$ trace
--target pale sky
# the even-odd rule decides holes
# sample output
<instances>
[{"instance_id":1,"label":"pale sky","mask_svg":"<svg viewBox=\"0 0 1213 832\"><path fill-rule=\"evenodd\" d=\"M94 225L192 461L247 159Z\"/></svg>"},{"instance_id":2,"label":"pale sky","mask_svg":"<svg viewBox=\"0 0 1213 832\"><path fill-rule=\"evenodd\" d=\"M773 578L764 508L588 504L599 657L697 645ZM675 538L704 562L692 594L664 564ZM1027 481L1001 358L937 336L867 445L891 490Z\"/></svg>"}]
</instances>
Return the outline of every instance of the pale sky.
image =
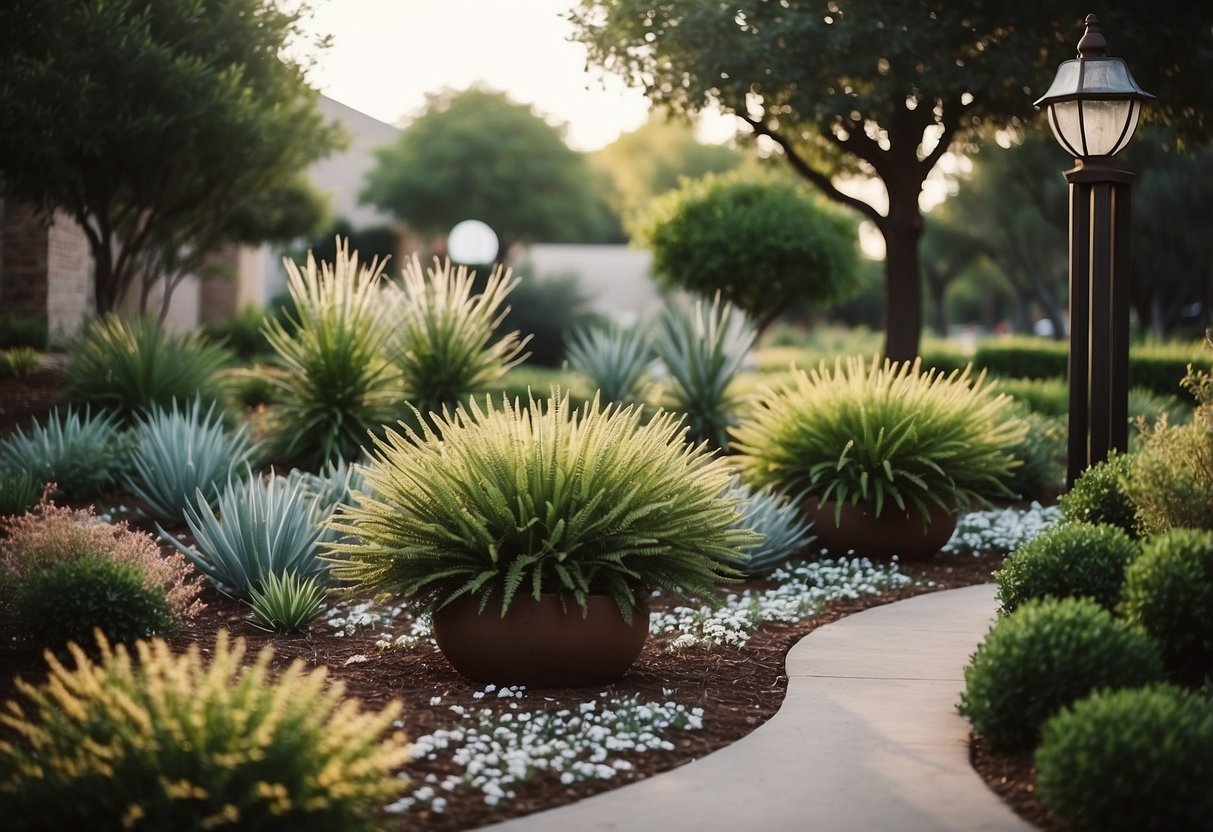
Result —
<instances>
[{"instance_id":1,"label":"pale sky","mask_svg":"<svg viewBox=\"0 0 1213 832\"><path fill-rule=\"evenodd\" d=\"M575 150L593 150L612 142L621 132L632 131L644 123L649 105L640 90L628 89L615 77L602 78L585 72L585 48L568 40L573 27L562 17L574 0L317 0L317 10L308 28L333 35L333 45L319 56L319 64L309 78L322 93L384 122L396 124L413 116L424 106L426 93L449 87L463 89L478 81L509 94L517 102L530 104L551 123L567 125L566 140ZM724 141L733 131L734 118L718 117L705 125L700 137L706 141Z\"/></svg>"}]
</instances>

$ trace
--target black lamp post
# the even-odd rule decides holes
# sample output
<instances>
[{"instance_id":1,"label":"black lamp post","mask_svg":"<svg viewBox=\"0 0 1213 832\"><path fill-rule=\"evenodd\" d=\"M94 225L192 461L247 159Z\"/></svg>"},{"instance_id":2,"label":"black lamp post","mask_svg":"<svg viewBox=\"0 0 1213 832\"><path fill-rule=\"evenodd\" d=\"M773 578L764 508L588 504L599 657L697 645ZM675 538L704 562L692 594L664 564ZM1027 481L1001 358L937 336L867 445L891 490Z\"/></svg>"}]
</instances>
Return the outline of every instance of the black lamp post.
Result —
<instances>
[{"instance_id":1,"label":"black lamp post","mask_svg":"<svg viewBox=\"0 0 1213 832\"><path fill-rule=\"evenodd\" d=\"M1106 43L1095 15L1088 15L1076 58L1062 63L1050 88L1034 105L1047 107L1049 123L1059 144L1075 158L1075 167L1063 173L1070 186L1069 349L1069 405L1067 487L1090 465L1106 459L1110 451L1127 449L1128 354L1129 350L1129 217L1131 173L1120 168L1113 156L1127 145L1137 125L1142 104L1156 98L1140 89L1123 60L1106 56Z\"/></svg>"}]
</instances>

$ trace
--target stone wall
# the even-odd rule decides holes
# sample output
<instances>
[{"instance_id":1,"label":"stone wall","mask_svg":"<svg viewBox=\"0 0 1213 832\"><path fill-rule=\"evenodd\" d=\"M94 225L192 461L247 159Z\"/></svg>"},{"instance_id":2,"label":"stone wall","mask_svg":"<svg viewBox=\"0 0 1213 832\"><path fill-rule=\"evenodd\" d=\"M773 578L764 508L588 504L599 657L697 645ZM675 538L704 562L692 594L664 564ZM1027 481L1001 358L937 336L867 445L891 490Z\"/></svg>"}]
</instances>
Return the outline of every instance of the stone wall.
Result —
<instances>
[{"instance_id":1,"label":"stone wall","mask_svg":"<svg viewBox=\"0 0 1213 832\"><path fill-rule=\"evenodd\" d=\"M92 261L84 231L67 215L57 211L49 224L32 206L8 200L0 204L2 244L0 248L0 314L31 318L46 324L52 334L61 336L76 332L92 309Z\"/></svg>"}]
</instances>

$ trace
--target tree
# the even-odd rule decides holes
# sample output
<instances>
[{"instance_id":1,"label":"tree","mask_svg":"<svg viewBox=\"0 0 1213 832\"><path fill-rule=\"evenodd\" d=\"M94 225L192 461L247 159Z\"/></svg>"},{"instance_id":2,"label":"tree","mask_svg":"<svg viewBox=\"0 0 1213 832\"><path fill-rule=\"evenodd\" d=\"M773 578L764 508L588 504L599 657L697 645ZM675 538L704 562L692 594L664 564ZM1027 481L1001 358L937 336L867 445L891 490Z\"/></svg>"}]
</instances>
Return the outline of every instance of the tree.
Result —
<instances>
[{"instance_id":1,"label":"tree","mask_svg":"<svg viewBox=\"0 0 1213 832\"><path fill-rule=\"evenodd\" d=\"M587 46L591 61L643 88L651 100L679 112L695 112L712 103L736 115L779 152L798 173L836 201L853 208L880 229L886 244L886 354L901 360L916 355L922 322L921 281L918 247L924 223L918 201L923 182L947 150L962 149L980 127L1015 125L1035 116L1031 102L1047 88L1061 60L1072 57L1088 5L1070 0L1023 0L1017 3L959 3L946 0L743 0L727 3L655 3L650 0L585 0L570 14L578 39ZM1213 7L1176 0L1125 3L1108 11L1104 23L1115 54L1125 56L1141 84L1161 98L1151 117L1181 126L1185 140L1209 136L1212 95L1205 80L1213 69L1213 40L1208 36ZM835 183L839 176L858 174L878 178L887 194L887 209L841 191ZM1137 38L1142 18L1150 20L1149 32Z\"/></svg>"},{"instance_id":2,"label":"tree","mask_svg":"<svg viewBox=\"0 0 1213 832\"><path fill-rule=\"evenodd\" d=\"M734 175L707 175L659 198L638 232L639 241L653 252L653 267L658 279L667 285L709 297L717 294L747 312L760 333L783 312L809 304L824 304L843 297L854 288L858 257L856 223L819 203L794 183Z\"/></svg>"},{"instance_id":3,"label":"tree","mask_svg":"<svg viewBox=\"0 0 1213 832\"><path fill-rule=\"evenodd\" d=\"M501 242L499 257L502 261L515 243L540 239L548 242L587 241L608 234L611 219L603 201L601 188L584 156L567 147L559 129L548 124L527 105L515 103L504 94L478 86L462 91L447 90L430 96L423 113L403 131L397 143L377 151L377 165L368 175L361 199L399 218L420 234L433 237L446 234L458 221L477 218L492 227Z\"/></svg>"},{"instance_id":4,"label":"tree","mask_svg":"<svg viewBox=\"0 0 1213 832\"><path fill-rule=\"evenodd\" d=\"M84 230L95 264L96 312L111 311L141 273L155 279L157 270L204 254L207 248L238 235L240 211L290 183L299 171L334 147L339 137L335 126L325 124L315 106L316 92L305 83L306 60L292 57L301 45L301 8L284 10L273 0L9 0L0 7L0 168L7 196L69 213Z\"/></svg>"}]
</instances>

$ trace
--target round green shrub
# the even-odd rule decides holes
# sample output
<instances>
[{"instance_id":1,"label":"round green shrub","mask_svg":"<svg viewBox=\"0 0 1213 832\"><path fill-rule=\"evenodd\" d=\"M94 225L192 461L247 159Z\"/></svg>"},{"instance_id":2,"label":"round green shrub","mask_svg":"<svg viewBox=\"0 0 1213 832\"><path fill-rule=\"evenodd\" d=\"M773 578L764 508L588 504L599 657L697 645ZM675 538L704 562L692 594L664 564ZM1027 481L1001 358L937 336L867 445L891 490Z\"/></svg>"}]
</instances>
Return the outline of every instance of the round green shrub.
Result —
<instances>
[{"instance_id":1,"label":"round green shrub","mask_svg":"<svg viewBox=\"0 0 1213 832\"><path fill-rule=\"evenodd\" d=\"M205 661L199 644L178 655L162 640L136 642L132 652L100 640L98 662L91 661L79 647L71 647L74 668L52 660L49 682L41 687L18 681L22 702L9 701L0 714L0 808L9 832L32 830L133 829L170 832L216 828L292 832L316 830L355 832L382 827L372 813L399 794L405 782L392 773L409 758L402 734L384 735L401 710L397 702L375 713L344 699L341 684L327 684L323 668L305 674L300 660L271 681L269 648L247 662L243 640L231 644L223 631Z\"/></svg>"},{"instance_id":2,"label":"round green shrub","mask_svg":"<svg viewBox=\"0 0 1213 832\"><path fill-rule=\"evenodd\" d=\"M16 617L26 635L40 644L57 648L73 641L79 644L93 644L95 629L100 629L110 641L126 643L155 634L173 632L176 623L168 601L166 589L152 582L137 564L120 562L104 557L84 557L59 562L19 583L15 592Z\"/></svg>"},{"instance_id":3,"label":"round green shrub","mask_svg":"<svg viewBox=\"0 0 1213 832\"><path fill-rule=\"evenodd\" d=\"M1025 602L1035 598L1090 597L1109 610L1114 609L1120 598L1126 565L1138 554L1138 546L1123 530L1113 525L1063 524L1054 526L1016 549L994 575L998 588L997 597L1004 611L1011 612Z\"/></svg>"},{"instance_id":4,"label":"round green shrub","mask_svg":"<svg viewBox=\"0 0 1213 832\"><path fill-rule=\"evenodd\" d=\"M966 684L958 708L993 749L1014 752L1032 748L1038 740L1041 724L1063 707L1097 689L1138 686L1162 680L1163 666L1156 646L1146 634L1119 621L1091 599L1066 599L1031 600L994 624L964 671Z\"/></svg>"},{"instance_id":5,"label":"round green shrub","mask_svg":"<svg viewBox=\"0 0 1213 832\"><path fill-rule=\"evenodd\" d=\"M1129 622L1141 625L1159 643L1168 672L1181 682L1196 685L1213 675L1213 532L1189 529L1176 529L1144 542L1142 555L1127 568L1123 593L1122 614Z\"/></svg>"},{"instance_id":6,"label":"round green shrub","mask_svg":"<svg viewBox=\"0 0 1213 832\"><path fill-rule=\"evenodd\" d=\"M1132 456L1113 451L1104 461L1090 467L1077 479L1069 492L1060 496L1058 503L1066 520L1076 522L1114 525L1135 536L1137 528L1136 510L1125 489L1132 465Z\"/></svg>"},{"instance_id":7,"label":"round green shrub","mask_svg":"<svg viewBox=\"0 0 1213 832\"><path fill-rule=\"evenodd\" d=\"M1165 684L1146 688L1097 693L1060 712L1044 725L1042 742L1035 755L1038 792L1056 820L1077 832L1138 832L1142 830L1213 830L1213 703L1204 697Z\"/></svg>"}]
</instances>

